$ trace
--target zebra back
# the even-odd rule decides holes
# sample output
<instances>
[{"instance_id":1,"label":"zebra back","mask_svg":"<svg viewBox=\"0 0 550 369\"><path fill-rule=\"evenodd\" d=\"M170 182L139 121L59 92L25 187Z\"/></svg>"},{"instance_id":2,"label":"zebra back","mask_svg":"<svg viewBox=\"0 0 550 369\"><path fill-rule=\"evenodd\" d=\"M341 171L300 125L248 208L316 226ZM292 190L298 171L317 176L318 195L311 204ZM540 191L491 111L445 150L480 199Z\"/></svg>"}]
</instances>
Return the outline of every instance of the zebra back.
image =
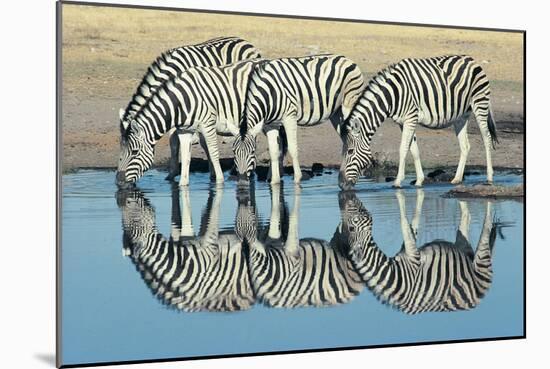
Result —
<instances>
[{"instance_id":1,"label":"zebra back","mask_svg":"<svg viewBox=\"0 0 550 369\"><path fill-rule=\"evenodd\" d=\"M124 142L128 141L128 137L133 134L132 129L134 125L144 130L146 142L153 145L166 133L175 127L179 129L195 131L201 125L202 132L205 136L211 130L215 130L219 133L229 132L233 129L237 130L244 108L244 102L246 98L246 90L250 76L257 61L243 61L217 67L193 67L166 81L161 85L144 101L143 105L133 118L132 123L127 128L123 128L122 135Z\"/></svg>"},{"instance_id":2,"label":"zebra back","mask_svg":"<svg viewBox=\"0 0 550 369\"><path fill-rule=\"evenodd\" d=\"M260 53L252 44L238 37L220 37L194 45L189 45L170 49L162 53L148 68L139 85L123 113L121 115L121 121L127 121L139 111L145 102L159 86L163 84L165 81L178 75L189 68L201 66L220 66L244 60L260 58Z\"/></svg>"},{"instance_id":3,"label":"zebra back","mask_svg":"<svg viewBox=\"0 0 550 369\"><path fill-rule=\"evenodd\" d=\"M361 279L346 256L326 241L312 238L300 239L297 249L289 250L286 245L279 247L260 245L251 248L248 256L252 285L258 299L268 306L273 307L285 307L290 308L311 306L316 307L330 306L350 302L364 287Z\"/></svg>"},{"instance_id":4,"label":"zebra back","mask_svg":"<svg viewBox=\"0 0 550 369\"><path fill-rule=\"evenodd\" d=\"M248 274L248 267L242 251L242 243L237 237L229 235L218 236L217 225L213 225L216 235L206 230L197 237L183 235L176 238L166 239L158 232L154 224L154 209L140 191L130 195L116 197L123 216L124 244L125 254L129 256L154 296L167 306L184 311L236 311L249 309L255 301ZM209 199L210 209L207 204L207 210L214 214L216 210ZM173 209L172 217L180 217L180 211ZM213 222L208 216L203 216L203 222ZM178 219L175 223L182 223ZM203 231L209 227L202 227Z\"/></svg>"},{"instance_id":5,"label":"zebra back","mask_svg":"<svg viewBox=\"0 0 550 369\"><path fill-rule=\"evenodd\" d=\"M344 224L344 229L353 228L353 236L347 235L349 242L349 257L355 268L367 286L380 301L408 314L427 312L467 310L477 306L490 287L492 279L492 251L496 236L498 224L490 222L490 212L486 216L481 237L475 253L472 249L471 245L461 233L457 231L457 240L453 243L441 240L436 240L413 250L404 245L401 251L394 257L388 257L372 239L372 219L366 210L355 214L348 218L343 218L343 223L352 222L352 225Z\"/></svg>"},{"instance_id":6,"label":"zebra back","mask_svg":"<svg viewBox=\"0 0 550 369\"><path fill-rule=\"evenodd\" d=\"M304 57L272 59L257 65L251 79L247 97L247 101L244 124L247 130L262 122L268 123L280 120L290 115L296 119L299 125L311 125L318 124L336 114L342 114L346 118L355 102L360 96L364 86L364 81L361 71L355 63L341 55L324 54Z\"/></svg>"},{"instance_id":7,"label":"zebra back","mask_svg":"<svg viewBox=\"0 0 550 369\"><path fill-rule=\"evenodd\" d=\"M245 235L247 257L251 282L258 300L270 307L286 307L290 308L312 306L319 307L346 303L352 300L363 288L363 282L336 241L336 235L330 243L324 240L312 238L298 239L299 193L295 193L293 210L289 213L284 198L282 185L272 189L272 211L268 229L259 229L254 201L241 201L236 224L236 232Z\"/></svg>"}]
</instances>

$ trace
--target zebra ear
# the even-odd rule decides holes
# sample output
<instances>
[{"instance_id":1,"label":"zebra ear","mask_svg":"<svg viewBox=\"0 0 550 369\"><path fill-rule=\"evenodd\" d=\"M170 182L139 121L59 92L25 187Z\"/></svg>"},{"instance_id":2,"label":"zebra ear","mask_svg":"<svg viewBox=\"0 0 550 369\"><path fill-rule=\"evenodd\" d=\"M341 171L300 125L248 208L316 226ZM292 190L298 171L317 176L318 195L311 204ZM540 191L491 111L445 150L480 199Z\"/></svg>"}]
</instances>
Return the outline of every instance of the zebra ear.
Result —
<instances>
[{"instance_id":1,"label":"zebra ear","mask_svg":"<svg viewBox=\"0 0 550 369\"><path fill-rule=\"evenodd\" d=\"M123 116L124 118L124 113L125 113L124 109L120 108L119 111L119 118L122 122Z\"/></svg>"}]
</instances>

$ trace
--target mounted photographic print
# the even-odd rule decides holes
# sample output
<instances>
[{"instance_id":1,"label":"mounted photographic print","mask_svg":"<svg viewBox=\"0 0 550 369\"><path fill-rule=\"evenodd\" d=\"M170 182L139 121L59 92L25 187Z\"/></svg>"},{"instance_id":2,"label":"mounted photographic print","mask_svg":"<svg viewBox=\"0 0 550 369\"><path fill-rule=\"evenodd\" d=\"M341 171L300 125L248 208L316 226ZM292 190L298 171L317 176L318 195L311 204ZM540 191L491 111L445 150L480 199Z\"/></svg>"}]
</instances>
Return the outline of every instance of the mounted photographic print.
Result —
<instances>
[{"instance_id":1,"label":"mounted photographic print","mask_svg":"<svg viewBox=\"0 0 550 369\"><path fill-rule=\"evenodd\" d=\"M518 338L525 338L525 196L525 31L392 23L81 3L58 2L58 333L57 366L128 363Z\"/></svg>"}]
</instances>

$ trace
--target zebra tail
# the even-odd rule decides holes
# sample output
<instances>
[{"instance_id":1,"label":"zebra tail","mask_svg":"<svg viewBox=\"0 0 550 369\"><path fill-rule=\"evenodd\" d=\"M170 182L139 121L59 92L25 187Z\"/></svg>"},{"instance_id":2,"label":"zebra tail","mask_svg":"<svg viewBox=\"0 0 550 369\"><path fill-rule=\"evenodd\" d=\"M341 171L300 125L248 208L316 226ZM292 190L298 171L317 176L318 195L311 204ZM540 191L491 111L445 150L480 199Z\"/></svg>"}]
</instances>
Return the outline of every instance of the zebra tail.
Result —
<instances>
[{"instance_id":1,"label":"zebra tail","mask_svg":"<svg viewBox=\"0 0 550 369\"><path fill-rule=\"evenodd\" d=\"M496 126L493 114L491 107L489 110L488 119L488 128L491 136L493 149L495 149L495 145L499 143L497 134L496 130Z\"/></svg>"}]
</instances>

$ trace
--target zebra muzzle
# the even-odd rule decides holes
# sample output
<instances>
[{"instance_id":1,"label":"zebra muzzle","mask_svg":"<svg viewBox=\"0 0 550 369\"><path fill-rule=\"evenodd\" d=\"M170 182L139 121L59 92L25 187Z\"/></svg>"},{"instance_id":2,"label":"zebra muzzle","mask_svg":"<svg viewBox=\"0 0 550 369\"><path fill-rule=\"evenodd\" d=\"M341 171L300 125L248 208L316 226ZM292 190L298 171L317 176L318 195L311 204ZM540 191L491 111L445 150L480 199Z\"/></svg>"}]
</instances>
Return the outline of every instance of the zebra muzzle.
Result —
<instances>
[{"instance_id":1,"label":"zebra muzzle","mask_svg":"<svg viewBox=\"0 0 550 369\"><path fill-rule=\"evenodd\" d=\"M116 183L119 188L124 189L130 188L132 185L132 183L127 181L126 178L126 172L124 171L118 171L116 174Z\"/></svg>"},{"instance_id":2,"label":"zebra muzzle","mask_svg":"<svg viewBox=\"0 0 550 369\"><path fill-rule=\"evenodd\" d=\"M343 175L341 171L339 174L339 186L341 190L346 191L353 189L354 185L355 185L354 181L353 181L346 179L344 175Z\"/></svg>"}]
</instances>

